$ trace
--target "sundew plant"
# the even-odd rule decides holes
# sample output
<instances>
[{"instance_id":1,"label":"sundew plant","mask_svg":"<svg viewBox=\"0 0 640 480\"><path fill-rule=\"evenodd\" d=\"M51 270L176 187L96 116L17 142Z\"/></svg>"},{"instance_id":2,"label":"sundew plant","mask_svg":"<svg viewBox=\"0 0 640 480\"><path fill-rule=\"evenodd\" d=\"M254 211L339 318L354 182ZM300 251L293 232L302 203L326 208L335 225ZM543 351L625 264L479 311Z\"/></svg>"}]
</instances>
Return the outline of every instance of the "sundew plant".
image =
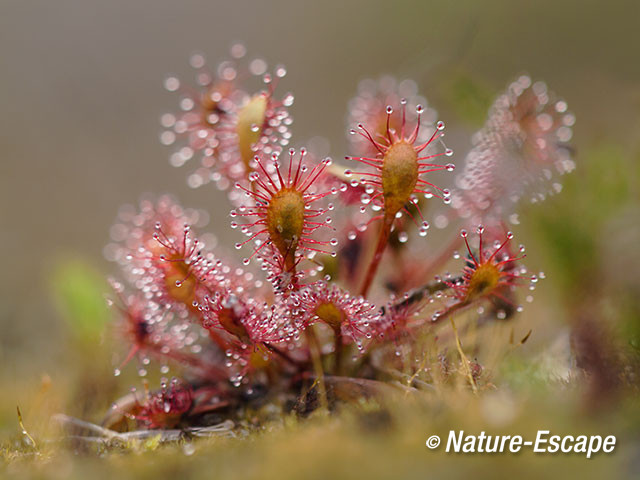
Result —
<instances>
[{"instance_id":1,"label":"sundew plant","mask_svg":"<svg viewBox=\"0 0 640 480\"><path fill-rule=\"evenodd\" d=\"M378 396L389 390L417 391L451 383L475 393L494 387L484 361L491 349L480 336L465 338L462 333L513 319L531 300L536 283L545 277L535 251L528 253L509 228L527 219L517 214L523 203L538 202L562 190L561 177L575 169L570 144L574 119L566 103L539 81L522 74L509 84L489 109L484 126L473 135L471 149L460 156L445 145L446 112L438 115L412 81L387 77L362 82L347 109L348 151L325 157L295 138L285 67L270 68L262 59L248 59L244 46L234 45L229 57L211 68L200 53L190 58L196 79L187 82L169 76L164 87L175 94L173 112L162 115L160 141L170 149L169 161L186 172L189 187L224 191L229 203L229 217L213 218L212 231L229 228L237 231L236 249L217 245L214 234L206 233L207 209L186 208L170 195L145 196L137 206L123 206L111 231L112 241L104 251L119 269L111 280L110 303L119 316L114 331L121 339L115 375L134 368L144 378L154 369L163 377L159 385L150 385L115 403L104 425L118 431L207 426L212 411L230 419L241 418L247 402L259 393L283 412L305 414L318 409L334 411L341 403ZM515 341L525 342L527 329Z\"/></svg>"}]
</instances>

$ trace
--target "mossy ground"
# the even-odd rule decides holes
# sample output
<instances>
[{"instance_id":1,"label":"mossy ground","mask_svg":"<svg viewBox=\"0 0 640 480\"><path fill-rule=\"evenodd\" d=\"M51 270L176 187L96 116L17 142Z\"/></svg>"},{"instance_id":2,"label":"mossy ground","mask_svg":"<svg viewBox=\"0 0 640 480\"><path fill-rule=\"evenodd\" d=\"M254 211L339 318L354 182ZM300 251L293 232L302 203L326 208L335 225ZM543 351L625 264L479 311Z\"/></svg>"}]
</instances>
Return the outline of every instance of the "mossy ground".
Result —
<instances>
[{"instance_id":1,"label":"mossy ground","mask_svg":"<svg viewBox=\"0 0 640 480\"><path fill-rule=\"evenodd\" d=\"M161 445L154 439L111 448L90 448L84 452L63 443L39 443L37 450L20 444L17 437L2 449L3 473L35 478L183 478L424 478L457 476L502 477L520 475L531 478L550 472L557 478L570 473L572 478L637 478L640 468L638 400L632 396L599 410L597 414L586 408L580 390L566 386L556 385L543 388L486 392L478 397L460 390L440 391L409 396L399 395L380 403L371 403L342 408L341 412L331 415L317 413L303 420L291 415L269 422L259 429L248 431L240 428L237 438L220 437ZM533 439L537 430L544 429L560 434L617 435L617 449L611 454L599 453L589 460L580 454L534 454L528 451L517 454L462 454L444 453L444 443L436 450L426 449L425 442L430 435L437 434L444 440L451 429L478 434L481 430L491 434L520 434Z\"/></svg>"}]
</instances>

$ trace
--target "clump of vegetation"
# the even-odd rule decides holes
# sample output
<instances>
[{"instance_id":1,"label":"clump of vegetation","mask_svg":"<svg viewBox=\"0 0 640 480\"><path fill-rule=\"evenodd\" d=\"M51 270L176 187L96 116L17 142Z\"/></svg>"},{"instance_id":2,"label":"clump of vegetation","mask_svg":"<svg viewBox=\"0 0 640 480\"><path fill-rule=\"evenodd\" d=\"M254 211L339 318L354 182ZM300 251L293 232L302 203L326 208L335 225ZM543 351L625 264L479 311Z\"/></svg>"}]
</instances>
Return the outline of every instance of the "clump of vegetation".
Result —
<instances>
[{"instance_id":1,"label":"clump of vegetation","mask_svg":"<svg viewBox=\"0 0 640 480\"><path fill-rule=\"evenodd\" d=\"M113 326L115 373L101 388L94 377L81 379L86 391L98 391L113 404L99 425L65 415L52 415L65 434L43 441L22 423L21 446L4 448L3 455L11 464L33 456L48 462L65 462L54 453L59 442L69 442L76 451L94 450L115 459L114 470L134 467L118 463L120 452L144 454L173 445L163 453L174 468L174 457L204 452L187 471L194 474L205 457L239 457L237 439L251 435L259 449L240 469L244 473L277 471L285 454L272 451L272 441L287 455L310 455L317 464L364 459L371 452L393 452L406 461L423 453L426 432L443 433L454 421L459 429L516 426L526 432L549 420L560 431L585 412L573 408L582 394L591 408L612 397L620 386L637 388L636 322L620 322L631 336L630 355L609 326L595 322L594 316L601 306L593 278L606 278L606 267L589 263L599 245L581 233L583 217L561 195L563 176L576 168L570 143L575 119L566 104L543 84L521 75L494 100L459 169L450 162L454 153L443 143L445 126L412 81L389 77L363 81L347 109L349 151L339 163L313 149L291 148L293 120L288 111L294 96L276 94L287 71L279 65L270 74L264 60L247 60L245 48L236 44L230 57L211 71L200 54L191 58L197 85L185 86L175 77L166 78L165 87L179 96L179 112L162 115L161 143L174 146L169 160L175 167L193 166L186 180L192 188L214 186L226 193L230 206L230 227L247 236L234 246L248 253L239 263L206 227L223 228L219 219L210 222L207 210L184 208L170 195L144 196L137 206L123 206L111 230L112 240L104 252L121 270L110 280L109 304L118 316ZM510 354L529 339L535 326L515 322L544 274L524 267L525 247L515 243L512 228L549 236L547 256L577 300L571 303L570 322L573 355L564 359L569 347L526 362ZM77 265L60 273L83 292L78 301L69 290L60 289L86 343L97 342L101 332L84 317L93 315L91 294L97 287ZM144 387L117 399L115 385L135 369ZM575 201L584 192L574 174L565 184ZM568 397L563 403L544 395L550 383ZM585 205L594 222L605 222L596 205ZM391 468L371 461L371 474ZM622 419L611 413L611 423L627 430ZM405 451L400 436L405 434L413 446ZM542 410L535 418L526 415L535 405ZM632 297L623 296L630 312L635 309ZM527 263L544 264L536 252ZM621 179L615 178L611 188L619 192ZM583 393L577 375L589 385ZM275 459L264 464L259 456Z\"/></svg>"},{"instance_id":2,"label":"clump of vegetation","mask_svg":"<svg viewBox=\"0 0 640 480\"><path fill-rule=\"evenodd\" d=\"M574 119L565 102L527 76L518 77L493 104L483 128L475 134L462 171L453 177L452 151L443 142L445 127L412 82L389 78L362 83L348 110L350 149L343 166L311 150L290 148L293 121L288 111L294 96L276 94L286 70L279 65L270 74L263 60L245 60L246 49L236 44L227 59L211 71L200 54L190 58L196 73L196 87L185 86L174 76L165 81L166 88L179 94L180 113L162 115L162 143L178 145L170 157L175 166L198 164L187 180L193 188L212 183L229 195L231 227L249 237L235 245L250 252L240 265L207 235L200 236L207 213L182 207L170 196L144 198L138 207L126 206L120 212L107 253L121 268L123 280L111 280L116 295L111 302L121 314L120 332L130 345L115 375L135 361L143 378L157 364L164 377L160 391L135 394L115 403L105 425L116 430L206 426L212 419L237 418L257 396L284 410L306 414L318 408L333 410L338 403L376 398L395 388L418 392L441 383L460 383L473 392L494 388L483 362L490 349L476 332L489 325L509 322L522 308L543 273L533 274L523 265L524 247L514 245L510 226L521 198L538 202L561 189L558 177L574 169L569 143ZM252 91L252 77L262 77L264 88ZM525 330L513 343L527 341ZM453 258L452 271L443 271Z\"/></svg>"}]
</instances>

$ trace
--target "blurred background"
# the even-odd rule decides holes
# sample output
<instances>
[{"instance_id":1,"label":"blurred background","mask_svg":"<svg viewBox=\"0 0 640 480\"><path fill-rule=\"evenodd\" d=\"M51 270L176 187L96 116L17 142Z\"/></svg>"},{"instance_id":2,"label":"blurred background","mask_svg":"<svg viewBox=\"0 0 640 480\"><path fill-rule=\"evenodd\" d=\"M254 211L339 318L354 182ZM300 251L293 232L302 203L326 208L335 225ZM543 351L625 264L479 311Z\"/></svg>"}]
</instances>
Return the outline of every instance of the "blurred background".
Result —
<instances>
[{"instance_id":1,"label":"blurred background","mask_svg":"<svg viewBox=\"0 0 640 480\"><path fill-rule=\"evenodd\" d=\"M70 362L96 362L107 377L112 367L109 354L97 354L101 327L110 317L101 298L108 289L103 279L115 270L102 257L110 226L121 204L136 202L142 192L174 193L184 205L207 209L220 242L230 245L236 238L229 228L226 199L211 185L193 191L186 184L187 169L175 169L168 164L169 150L158 142L160 114L177 110L176 98L163 90L162 83L168 73L189 81L194 77L187 61L194 51L203 52L211 65L227 57L230 45L239 41L247 46L249 55L263 57L271 64L284 63L289 71L281 89L295 92L293 136L296 144L318 135L328 138L332 157L339 159L345 154L346 106L361 79L388 74L413 79L447 126L447 143L455 150L454 161L461 163L470 144L470 135L482 125L490 102L518 75L526 72L566 99L578 122L573 130L577 171L564 179L565 190L541 206L522 206L519 239L528 245L529 265L548 273L524 325L547 325L536 338L538 349L546 348L570 325L576 325L586 303L593 323L601 323L633 347L638 325L640 219L638 163L640 159L640 22L635 1L543 0L528 2L459 0L455 2L354 0L321 2L165 0L56 1L0 0L0 250L2 254L0 282L0 378L7 392L29 383L65 382ZM0 424L14 424L15 399L10 395ZM70 349L94 353L70 357Z\"/></svg>"}]
</instances>

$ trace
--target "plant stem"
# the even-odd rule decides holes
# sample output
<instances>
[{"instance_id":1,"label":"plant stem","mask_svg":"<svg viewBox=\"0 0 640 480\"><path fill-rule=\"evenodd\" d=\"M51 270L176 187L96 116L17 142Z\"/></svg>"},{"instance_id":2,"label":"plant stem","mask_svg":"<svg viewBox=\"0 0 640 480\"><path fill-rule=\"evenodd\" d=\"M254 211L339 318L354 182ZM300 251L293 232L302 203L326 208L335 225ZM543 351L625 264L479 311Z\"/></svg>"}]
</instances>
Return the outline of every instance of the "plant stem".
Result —
<instances>
[{"instance_id":1,"label":"plant stem","mask_svg":"<svg viewBox=\"0 0 640 480\"><path fill-rule=\"evenodd\" d=\"M324 378L324 371L322 365L320 343L311 324L305 331L305 335L309 346L312 361L316 377L316 382L318 386L320 404L323 409L328 410L328 404L327 393Z\"/></svg>"},{"instance_id":2,"label":"plant stem","mask_svg":"<svg viewBox=\"0 0 640 480\"><path fill-rule=\"evenodd\" d=\"M343 347L342 334L339 327L334 330L334 356L335 360L334 367L334 375L342 375L342 367Z\"/></svg>"},{"instance_id":3,"label":"plant stem","mask_svg":"<svg viewBox=\"0 0 640 480\"><path fill-rule=\"evenodd\" d=\"M308 325L304 332L309 348L311 358L316 378L314 385L317 384L319 395L319 401L322 409L328 412L328 401L326 387L324 377L324 371L322 363L322 354L321 345L315 333L313 325ZM297 281L296 269L297 265L294 260L291 264L290 269L294 279L293 284L294 290L299 290L299 285ZM285 259L285 266L287 260L288 256ZM291 258L295 259L294 254Z\"/></svg>"},{"instance_id":4,"label":"plant stem","mask_svg":"<svg viewBox=\"0 0 640 480\"><path fill-rule=\"evenodd\" d=\"M435 325L452 316L456 312L465 308L470 305L471 302L467 301L463 301L454 304L447 309L440 315L439 315L435 321L431 322L431 325Z\"/></svg>"},{"instance_id":5,"label":"plant stem","mask_svg":"<svg viewBox=\"0 0 640 480\"><path fill-rule=\"evenodd\" d=\"M456 345L463 364L464 364L466 372L474 394L477 394L477 386L470 367L469 361L464 352L462 346L455 323L453 317L453 315L449 315L450 320L454 333L456 341Z\"/></svg>"},{"instance_id":6,"label":"plant stem","mask_svg":"<svg viewBox=\"0 0 640 480\"><path fill-rule=\"evenodd\" d=\"M374 255L368 268L360 293L365 298L370 288L378 268L385 249L387 245L393 224L394 217L385 216L381 228L380 233L374 254Z\"/></svg>"},{"instance_id":7,"label":"plant stem","mask_svg":"<svg viewBox=\"0 0 640 480\"><path fill-rule=\"evenodd\" d=\"M408 292L408 296L392 304L388 307L382 306L381 311L385 314L387 310L393 311L412 306L418 303L433 294L439 291L445 290L450 287L445 283L440 281L441 282L434 282L415 289ZM457 279L453 279L454 282Z\"/></svg>"}]
</instances>

